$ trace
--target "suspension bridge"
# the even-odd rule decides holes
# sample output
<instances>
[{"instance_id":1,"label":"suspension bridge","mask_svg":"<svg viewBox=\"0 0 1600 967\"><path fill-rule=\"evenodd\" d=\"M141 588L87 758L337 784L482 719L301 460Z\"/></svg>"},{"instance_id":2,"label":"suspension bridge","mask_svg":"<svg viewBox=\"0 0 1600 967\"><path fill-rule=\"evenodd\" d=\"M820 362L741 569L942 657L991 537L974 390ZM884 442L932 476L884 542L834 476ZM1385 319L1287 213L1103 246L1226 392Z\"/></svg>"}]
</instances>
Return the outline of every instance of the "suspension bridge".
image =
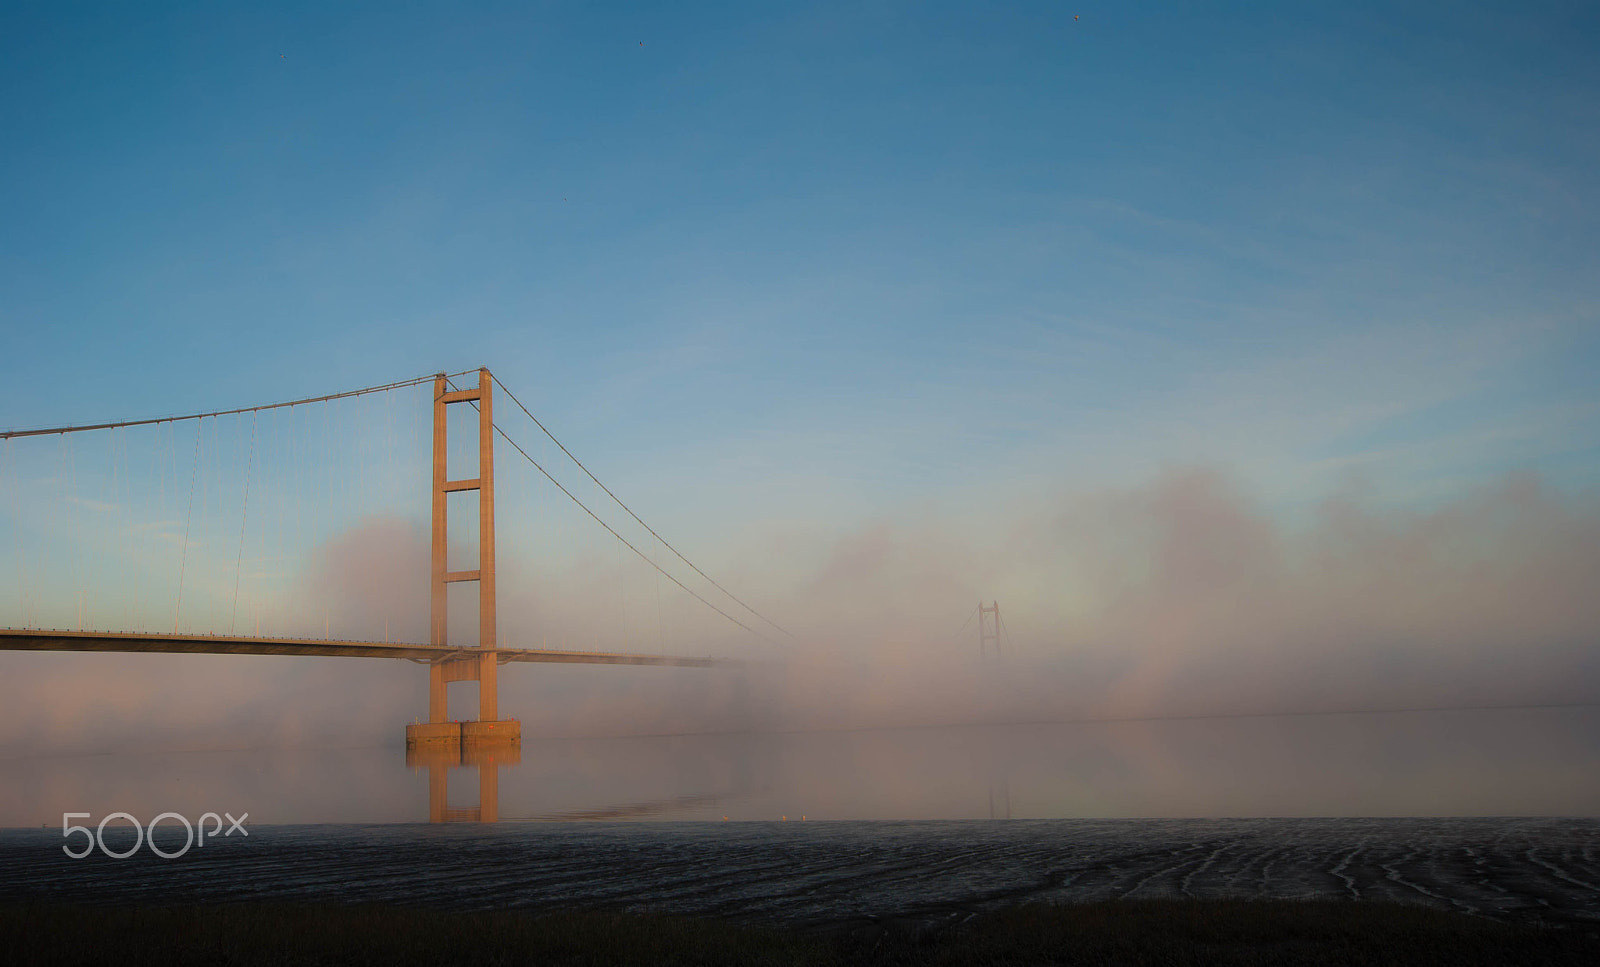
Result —
<instances>
[{"instance_id":1,"label":"suspension bridge","mask_svg":"<svg viewBox=\"0 0 1600 967\"><path fill-rule=\"evenodd\" d=\"M690 570L675 574L588 505L494 420L497 379L482 367L474 385L459 385L457 378L473 373L439 374L313 398L183 416L0 432L9 456L14 441L92 433L117 434L141 427L171 427L191 420L198 423L171 630L99 630L46 628L24 620L24 626L0 628L0 650L28 651L315 656L404 660L429 668L428 716L407 727L407 749L465 750L519 745L521 722L499 715L498 668L510 662L714 668L740 664L734 658L616 650L510 646L500 628L499 572L497 566L495 443L501 438L548 482L616 541L620 568L623 547L655 571L657 614L661 615L660 578L747 636L774 643L758 623L783 636L789 633L743 602L682 555L597 479L508 389L502 392L584 475L650 537L656 552L668 551ZM256 605L253 634L235 634L250 516L252 475L257 474L258 422L262 415L431 384L431 530L428 587L428 640L412 642L260 634L261 608ZM228 633L182 630L184 591L194 541L190 541L206 421L230 416L250 420L249 457L244 476ZM475 566L451 569L451 496L475 494L476 534ZM451 406L475 410L475 474L450 478ZM450 588L456 585L476 585L476 640L453 642L451 637L470 638L458 627L452 632ZM462 681L478 683L478 719L466 721L450 719L447 684ZM181 472L161 472L162 499L180 505ZM129 462L125 454L121 463L113 462L113 485L128 490ZM19 581L24 573L22 539L16 538ZM301 508L294 509L295 527L301 524ZM203 505L215 495L202 492ZM178 545L175 528L168 543ZM144 576L136 567L133 581Z\"/></svg>"}]
</instances>

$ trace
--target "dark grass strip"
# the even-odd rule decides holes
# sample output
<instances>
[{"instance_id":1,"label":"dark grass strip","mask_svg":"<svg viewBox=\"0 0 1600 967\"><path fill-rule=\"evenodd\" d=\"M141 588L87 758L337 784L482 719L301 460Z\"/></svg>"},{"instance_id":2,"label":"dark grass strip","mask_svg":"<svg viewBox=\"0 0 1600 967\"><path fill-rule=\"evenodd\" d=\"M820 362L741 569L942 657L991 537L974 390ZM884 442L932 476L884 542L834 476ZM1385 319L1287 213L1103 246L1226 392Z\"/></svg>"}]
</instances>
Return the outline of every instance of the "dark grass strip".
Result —
<instances>
[{"instance_id":1,"label":"dark grass strip","mask_svg":"<svg viewBox=\"0 0 1600 967\"><path fill-rule=\"evenodd\" d=\"M613 912L522 912L453 913L439 910L360 906L228 905L157 908L110 908L27 905L0 906L0 963L26 965L112 965L270 967L281 965L612 965L1033 965L1290 965L1447 965L1451 967L1600 964L1600 926L1563 928L1501 923L1418 907L1371 903L1315 901L1121 901L1067 906L1025 905L979 916L960 927L931 934L914 924L871 924L824 933L742 926L718 920Z\"/></svg>"}]
</instances>

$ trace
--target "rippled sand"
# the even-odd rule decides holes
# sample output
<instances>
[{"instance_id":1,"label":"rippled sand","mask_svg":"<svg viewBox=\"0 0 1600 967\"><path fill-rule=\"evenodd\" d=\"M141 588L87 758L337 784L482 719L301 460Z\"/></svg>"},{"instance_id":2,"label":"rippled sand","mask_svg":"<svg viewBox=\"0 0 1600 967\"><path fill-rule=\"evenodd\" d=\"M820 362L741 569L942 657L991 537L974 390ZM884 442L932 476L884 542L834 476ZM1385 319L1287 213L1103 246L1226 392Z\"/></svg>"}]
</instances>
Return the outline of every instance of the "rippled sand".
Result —
<instances>
[{"instance_id":1,"label":"rippled sand","mask_svg":"<svg viewBox=\"0 0 1600 967\"><path fill-rule=\"evenodd\" d=\"M166 862L144 849L128 860L66 858L58 830L0 830L0 900L66 900L95 903L272 900L413 903L461 908L605 906L727 917L743 921L824 926L891 917L936 922L1009 902L1171 897L1345 898L1412 902L1502 919L1553 922L1600 921L1600 819L1335 819L1321 820L565 824L505 824L498 826L264 826Z\"/></svg>"}]
</instances>

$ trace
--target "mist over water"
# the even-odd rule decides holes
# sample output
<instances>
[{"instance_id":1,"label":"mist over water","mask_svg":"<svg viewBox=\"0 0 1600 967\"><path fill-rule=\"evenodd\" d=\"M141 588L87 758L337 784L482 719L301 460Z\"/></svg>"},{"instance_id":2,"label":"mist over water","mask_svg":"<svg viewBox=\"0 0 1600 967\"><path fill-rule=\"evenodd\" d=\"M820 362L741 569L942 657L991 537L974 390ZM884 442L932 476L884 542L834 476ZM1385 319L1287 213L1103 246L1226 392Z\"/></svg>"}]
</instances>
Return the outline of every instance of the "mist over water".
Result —
<instances>
[{"instance_id":1,"label":"mist over water","mask_svg":"<svg viewBox=\"0 0 1600 967\"><path fill-rule=\"evenodd\" d=\"M723 655L747 661L734 670L514 665L501 676L501 707L533 738L787 731L1197 715L1583 703L1600 696L1600 516L1591 499L1552 492L1531 478L1514 478L1424 510L1388 510L1355 489L1292 514L1270 511L1222 474L1197 470L1169 474L1140 487L1021 501L988 523L934 513L870 522L841 535L790 525L751 529L709 563L746 597L796 634L760 641L674 590L612 547L583 553L530 541L501 544L501 630L505 646ZM410 663L318 658L0 653L0 754L383 744L425 708L425 675ZM293 579L299 633L400 641L426 639L427 534L414 519L375 515L317 547ZM970 616L980 598L1002 602L1003 659L981 658ZM470 644L476 610L452 599L452 640ZM452 717L475 715L475 684L452 685Z\"/></svg>"},{"instance_id":2,"label":"mist over water","mask_svg":"<svg viewBox=\"0 0 1600 967\"><path fill-rule=\"evenodd\" d=\"M951 820L1384 816L1600 816L1600 708L1537 709L727 735L525 740L518 763L497 766L499 820L613 821ZM429 819L429 770L389 748L152 752L97 756L25 756L1 761L0 826L58 826L62 812L128 812L147 818L162 812L248 811L254 823L415 823ZM448 807L480 806L479 768L449 767Z\"/></svg>"}]
</instances>

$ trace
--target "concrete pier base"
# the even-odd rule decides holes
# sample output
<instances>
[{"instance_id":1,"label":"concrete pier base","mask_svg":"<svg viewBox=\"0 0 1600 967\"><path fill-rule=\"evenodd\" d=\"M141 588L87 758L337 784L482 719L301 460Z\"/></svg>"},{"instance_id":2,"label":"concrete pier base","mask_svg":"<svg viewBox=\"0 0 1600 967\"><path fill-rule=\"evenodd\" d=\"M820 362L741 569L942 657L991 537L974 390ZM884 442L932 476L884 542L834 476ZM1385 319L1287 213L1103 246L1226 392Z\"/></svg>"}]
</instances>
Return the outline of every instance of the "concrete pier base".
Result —
<instances>
[{"instance_id":1,"label":"concrete pier base","mask_svg":"<svg viewBox=\"0 0 1600 967\"><path fill-rule=\"evenodd\" d=\"M520 720L499 720L497 721L469 721L460 723L460 734L463 748L470 746L486 746L500 747L512 745L520 746L521 730Z\"/></svg>"},{"instance_id":2,"label":"concrete pier base","mask_svg":"<svg viewBox=\"0 0 1600 967\"><path fill-rule=\"evenodd\" d=\"M470 748L503 749L509 747L520 747L521 729L518 720L500 720L409 724L406 728L406 747L408 751L430 749L463 749Z\"/></svg>"},{"instance_id":3,"label":"concrete pier base","mask_svg":"<svg viewBox=\"0 0 1600 967\"><path fill-rule=\"evenodd\" d=\"M406 746L408 750L430 748L458 747L461 739L460 723L452 722L414 723L406 726Z\"/></svg>"}]
</instances>

